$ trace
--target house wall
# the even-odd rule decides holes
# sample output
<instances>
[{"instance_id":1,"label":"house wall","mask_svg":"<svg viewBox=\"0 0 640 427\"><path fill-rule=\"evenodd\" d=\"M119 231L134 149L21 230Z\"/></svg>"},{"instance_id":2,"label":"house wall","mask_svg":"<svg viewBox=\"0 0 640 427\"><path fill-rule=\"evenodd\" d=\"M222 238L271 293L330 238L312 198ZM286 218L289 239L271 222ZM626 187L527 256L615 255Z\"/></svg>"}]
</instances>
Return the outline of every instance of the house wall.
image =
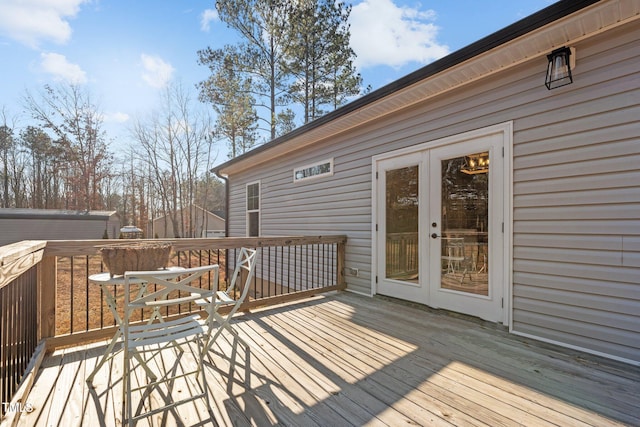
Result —
<instances>
[{"instance_id":1,"label":"house wall","mask_svg":"<svg viewBox=\"0 0 640 427\"><path fill-rule=\"evenodd\" d=\"M209 237L224 237L225 229L225 220L217 216L207 212L207 218L206 223L202 224L202 218L203 217L199 216L199 228L197 229L201 231L201 237L207 237L207 232L209 232Z\"/></svg>"},{"instance_id":2,"label":"house wall","mask_svg":"<svg viewBox=\"0 0 640 427\"><path fill-rule=\"evenodd\" d=\"M640 75L637 64L640 59L637 22L633 28L622 29L577 46L576 87L564 94L561 90L551 94L552 109L533 111L515 122L514 169L514 223L513 330L522 333L640 362L640 192Z\"/></svg>"},{"instance_id":3,"label":"house wall","mask_svg":"<svg viewBox=\"0 0 640 427\"><path fill-rule=\"evenodd\" d=\"M513 332L640 363L640 173L640 46L637 22L604 33L576 44L577 58L574 84L548 92L543 84L546 62L543 57L372 123L273 161L230 176L229 235L245 236L245 183L261 181L261 235L311 234L347 234L346 266L360 269L358 277L346 275L350 291L371 294L371 228L372 156L503 122L513 121L513 270L511 327ZM333 157L335 173L331 177L293 184L292 168Z\"/></svg>"},{"instance_id":4,"label":"house wall","mask_svg":"<svg viewBox=\"0 0 640 427\"><path fill-rule=\"evenodd\" d=\"M196 237L207 237L207 230L209 230L209 237L223 237L225 229L225 220L214 214L205 211L204 214L202 209L191 209L191 218L187 217L184 218L185 222L184 229L186 233L189 229L189 220L194 224L193 229ZM172 221L167 217L153 219L153 228L149 227L148 233L149 238L153 238L157 235L160 238L171 238L175 237ZM178 218L179 222L182 218L179 214Z\"/></svg>"},{"instance_id":5,"label":"house wall","mask_svg":"<svg viewBox=\"0 0 640 427\"><path fill-rule=\"evenodd\" d=\"M111 239L115 239L119 237L120 231L119 231L121 227L120 218L116 215L113 216L108 219L106 227L108 236Z\"/></svg>"}]
</instances>

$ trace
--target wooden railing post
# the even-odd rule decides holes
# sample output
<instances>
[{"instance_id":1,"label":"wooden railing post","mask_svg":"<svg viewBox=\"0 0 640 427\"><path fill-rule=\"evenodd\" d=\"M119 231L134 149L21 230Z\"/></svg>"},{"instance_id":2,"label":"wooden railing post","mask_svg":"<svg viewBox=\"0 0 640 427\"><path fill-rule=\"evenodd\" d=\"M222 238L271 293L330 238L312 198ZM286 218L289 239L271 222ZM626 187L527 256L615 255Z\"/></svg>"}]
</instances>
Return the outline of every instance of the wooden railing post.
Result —
<instances>
[{"instance_id":1,"label":"wooden railing post","mask_svg":"<svg viewBox=\"0 0 640 427\"><path fill-rule=\"evenodd\" d=\"M39 321L38 330L38 339L40 340L55 336L55 313L56 309L57 269L56 256L45 256L39 265L38 272L38 292L39 312L38 317Z\"/></svg>"},{"instance_id":2,"label":"wooden railing post","mask_svg":"<svg viewBox=\"0 0 640 427\"><path fill-rule=\"evenodd\" d=\"M336 262L337 266L336 279L336 283L339 287L342 290L346 289L345 268L346 241L346 239L337 243L337 247Z\"/></svg>"}]
</instances>

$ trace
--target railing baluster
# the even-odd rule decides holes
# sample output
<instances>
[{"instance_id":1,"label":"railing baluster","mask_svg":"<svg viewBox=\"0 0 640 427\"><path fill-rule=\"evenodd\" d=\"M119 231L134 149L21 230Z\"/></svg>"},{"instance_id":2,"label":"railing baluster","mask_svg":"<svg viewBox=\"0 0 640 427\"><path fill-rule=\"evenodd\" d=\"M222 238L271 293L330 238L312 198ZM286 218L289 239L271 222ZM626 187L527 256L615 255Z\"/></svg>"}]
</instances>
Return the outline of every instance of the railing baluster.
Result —
<instances>
[{"instance_id":1,"label":"railing baluster","mask_svg":"<svg viewBox=\"0 0 640 427\"><path fill-rule=\"evenodd\" d=\"M89 299L89 294L90 296L88 279L89 275L89 259L90 261L89 255L85 255L85 294L86 292L85 306L86 310L85 311L85 331L88 331L90 329L89 322L89 306L90 308Z\"/></svg>"},{"instance_id":2,"label":"railing baluster","mask_svg":"<svg viewBox=\"0 0 640 427\"><path fill-rule=\"evenodd\" d=\"M287 267L288 265L287 272L287 288L290 292L291 286L291 269L290 267L291 263L291 258L290 260L291 252L290 247L287 247Z\"/></svg>"},{"instance_id":3,"label":"railing baluster","mask_svg":"<svg viewBox=\"0 0 640 427\"><path fill-rule=\"evenodd\" d=\"M70 324L69 328L69 332L72 333L74 332L74 315L73 317L74 309L74 279L74 256L70 256L70 295L69 297L70 301L69 324Z\"/></svg>"},{"instance_id":4,"label":"railing baluster","mask_svg":"<svg viewBox=\"0 0 640 427\"><path fill-rule=\"evenodd\" d=\"M296 290L301 289L302 289L301 282L302 282L301 278L297 275L298 270L297 267L297 261L298 245L294 245L294 263L293 268L294 272L295 288Z\"/></svg>"},{"instance_id":5,"label":"railing baluster","mask_svg":"<svg viewBox=\"0 0 640 427\"><path fill-rule=\"evenodd\" d=\"M307 246L304 251L305 257L307 262L304 270L304 274L307 280L307 284L306 289L309 289L309 247Z\"/></svg>"},{"instance_id":6,"label":"railing baluster","mask_svg":"<svg viewBox=\"0 0 640 427\"><path fill-rule=\"evenodd\" d=\"M277 268L277 263L278 255L277 257L278 252L278 248L280 248L281 255L280 260L280 274L278 277L278 271L276 267L276 284L280 281L280 293L284 292L283 286L282 273L282 268L283 262L282 264L283 252L283 248L284 247L280 246L276 248L276 266ZM276 295L278 294L278 288L276 285Z\"/></svg>"},{"instance_id":7,"label":"railing baluster","mask_svg":"<svg viewBox=\"0 0 640 427\"><path fill-rule=\"evenodd\" d=\"M6 283L0 283L0 381L0 402L9 403L18 387L37 345L37 267L33 266ZM2 415L6 408L2 404Z\"/></svg>"},{"instance_id":8,"label":"railing baluster","mask_svg":"<svg viewBox=\"0 0 640 427\"><path fill-rule=\"evenodd\" d=\"M322 246L322 253L323 253L322 257L323 259L321 264L322 272L322 285L326 287L326 265L327 261L326 256L326 246L324 243Z\"/></svg>"},{"instance_id":9,"label":"railing baluster","mask_svg":"<svg viewBox=\"0 0 640 427\"><path fill-rule=\"evenodd\" d=\"M267 262L268 267L268 271L267 275L268 279L268 286L270 292L271 288L272 279L275 286L275 278L272 278L271 272L271 247L268 247L268 264Z\"/></svg>"},{"instance_id":10,"label":"railing baluster","mask_svg":"<svg viewBox=\"0 0 640 427\"><path fill-rule=\"evenodd\" d=\"M100 328L104 328L104 306L105 308L104 293L102 287L100 287Z\"/></svg>"}]
</instances>

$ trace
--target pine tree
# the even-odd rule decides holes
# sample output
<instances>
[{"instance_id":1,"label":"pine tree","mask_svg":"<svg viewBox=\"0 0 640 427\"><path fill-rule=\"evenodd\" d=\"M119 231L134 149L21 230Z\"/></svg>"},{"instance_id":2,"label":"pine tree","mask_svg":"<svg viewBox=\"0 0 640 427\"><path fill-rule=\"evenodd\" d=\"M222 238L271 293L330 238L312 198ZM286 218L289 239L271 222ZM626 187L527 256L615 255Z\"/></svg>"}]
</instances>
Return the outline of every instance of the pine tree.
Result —
<instances>
[{"instance_id":1,"label":"pine tree","mask_svg":"<svg viewBox=\"0 0 640 427\"><path fill-rule=\"evenodd\" d=\"M355 54L349 45L350 33L347 21L352 8L348 5L325 0L217 0L216 6L220 19L241 35L242 42L219 49L207 48L198 52L199 64L210 67L211 78L198 84L201 101L211 103L218 114L216 135L229 141L230 151L229 157L234 157L253 147L257 141L261 121L266 122L270 140L293 130L296 125L294 105L303 106L305 123L333 110L361 91L362 78L354 69Z\"/></svg>"},{"instance_id":2,"label":"pine tree","mask_svg":"<svg viewBox=\"0 0 640 427\"><path fill-rule=\"evenodd\" d=\"M282 67L283 54L286 49L288 20L291 2L287 0L217 0L216 6L220 19L230 27L238 31L244 41L242 51L243 62L239 63L237 72L245 74L250 84L255 97L258 101L257 106L265 107L268 111L263 120L266 121L271 140L277 136L278 123L280 108L286 103L286 74Z\"/></svg>"},{"instance_id":3,"label":"pine tree","mask_svg":"<svg viewBox=\"0 0 640 427\"><path fill-rule=\"evenodd\" d=\"M349 44L350 38L348 19L351 12L351 6L329 0L300 0L291 16L289 31L290 42L286 54L286 69L293 77L293 82L290 87L290 94L292 101L303 106L304 112L304 123L313 120L343 104L350 97L360 93L362 79L353 66L355 55Z\"/></svg>"},{"instance_id":4,"label":"pine tree","mask_svg":"<svg viewBox=\"0 0 640 427\"><path fill-rule=\"evenodd\" d=\"M251 80L244 73L238 71L246 58L238 48L233 46L227 46L223 49L213 50L209 48L199 52L200 62L208 64L212 74L209 79L198 84L200 92L199 99L204 102L210 102L217 114L215 129L215 136L220 139L227 139L229 148L228 158L233 158L253 148L257 141L257 115L254 107L255 101L252 95Z\"/></svg>"}]
</instances>

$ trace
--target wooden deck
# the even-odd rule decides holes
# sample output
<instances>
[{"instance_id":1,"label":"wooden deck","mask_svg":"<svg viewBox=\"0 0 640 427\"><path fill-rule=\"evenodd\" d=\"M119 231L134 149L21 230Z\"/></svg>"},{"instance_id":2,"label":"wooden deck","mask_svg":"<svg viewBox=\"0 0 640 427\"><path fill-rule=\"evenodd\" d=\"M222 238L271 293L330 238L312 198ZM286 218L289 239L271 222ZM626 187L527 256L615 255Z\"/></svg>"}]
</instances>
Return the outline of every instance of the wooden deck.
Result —
<instances>
[{"instance_id":1,"label":"wooden deck","mask_svg":"<svg viewBox=\"0 0 640 427\"><path fill-rule=\"evenodd\" d=\"M389 426L410 425L513 426L595 426L640 425L640 368L516 337L490 324L379 298L372 299L348 293L321 296L298 303L257 311L237 318L235 324L249 345L245 348L225 333L212 353L207 366L211 413L207 412L206 401L191 403L142 421L137 425L310 426ZM116 357L110 366L104 365L91 390L84 381L105 347L105 343L56 351L45 359L28 400L35 410L20 417L19 426L121 426L121 357ZM192 383L174 385L173 394L189 393ZM175 361L173 354L162 354L165 368ZM190 358L184 356L179 363L189 363ZM161 397L154 395L152 405Z\"/></svg>"}]
</instances>

